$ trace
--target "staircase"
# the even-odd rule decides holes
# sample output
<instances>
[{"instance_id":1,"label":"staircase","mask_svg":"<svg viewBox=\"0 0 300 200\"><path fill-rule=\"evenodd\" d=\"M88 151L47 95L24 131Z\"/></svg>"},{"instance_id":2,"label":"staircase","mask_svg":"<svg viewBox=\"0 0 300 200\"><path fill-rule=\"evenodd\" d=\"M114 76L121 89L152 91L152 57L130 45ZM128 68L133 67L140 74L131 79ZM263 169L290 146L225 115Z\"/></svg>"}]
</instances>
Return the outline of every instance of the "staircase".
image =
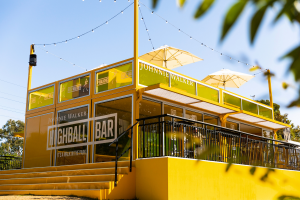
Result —
<instances>
[{"instance_id":1,"label":"staircase","mask_svg":"<svg viewBox=\"0 0 300 200\"><path fill-rule=\"evenodd\" d=\"M0 171L0 195L24 195L28 194L37 195L70 195L88 197L98 199L133 199L135 196L135 168L132 169L132 172L129 172L129 161L118 161L118 186L114 188L115 170L115 162L109 162L75 165L52 167L30 168L24 169ZM133 160L133 166L135 163Z\"/></svg>"}]
</instances>

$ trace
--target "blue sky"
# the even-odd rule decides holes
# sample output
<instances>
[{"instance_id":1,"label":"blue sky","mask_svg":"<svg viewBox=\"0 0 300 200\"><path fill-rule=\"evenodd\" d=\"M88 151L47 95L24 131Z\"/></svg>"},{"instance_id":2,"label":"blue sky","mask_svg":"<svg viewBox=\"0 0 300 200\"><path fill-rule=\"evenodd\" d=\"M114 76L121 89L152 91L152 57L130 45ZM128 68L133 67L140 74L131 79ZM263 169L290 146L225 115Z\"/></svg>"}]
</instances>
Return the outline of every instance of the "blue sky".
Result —
<instances>
[{"instance_id":1,"label":"blue sky","mask_svg":"<svg viewBox=\"0 0 300 200\"><path fill-rule=\"evenodd\" d=\"M101 4L98 0L30 0L26 1L20 0L0 1L0 52L1 58L0 67L1 71L0 84L0 127L9 119L24 119L29 52L31 43L51 43L75 37L101 24L122 10L133 1L123 0L102 0ZM283 113L288 113L293 122L300 125L300 120L297 115L299 108L286 109L286 107L297 95L297 91L293 89L283 90L281 86L283 80L293 82L292 76L287 73L288 60L279 60L279 58L299 43L299 26L290 24L287 19L282 19L275 25L271 24L278 10L277 6L267 12L267 16L263 19L263 26L260 28L254 45L250 45L248 35L249 29L248 25L254 9L249 5L224 42L219 42L223 17L233 0L219 1L203 18L196 20L192 17L200 1L196 0L189 1L183 9L178 8L175 0L161 0L155 12L193 37L217 50L254 65L257 61L264 68L268 68L277 75L272 81L274 102L280 104ZM92 69L104 63L110 64L133 56L133 7L131 6L123 14L91 33L67 43L51 46L36 48L36 53L38 57L38 65L33 68L32 88L36 87L80 73L87 69ZM165 45L173 46L190 52L204 59L204 61L177 68L176 71L201 80L207 75L223 68L250 74L248 66L230 60L206 48L178 31L155 15L151 14L145 7L141 6L142 12L155 48ZM227 89L250 99L250 95L256 95L255 99L268 99L268 86L264 77L260 74L238 89ZM140 20L139 35L139 55L153 50L142 22ZM78 68L44 51L48 51L82 67ZM150 7L150 0L140 0L144 3ZM17 85L10 84L4 81L10 82Z\"/></svg>"}]
</instances>

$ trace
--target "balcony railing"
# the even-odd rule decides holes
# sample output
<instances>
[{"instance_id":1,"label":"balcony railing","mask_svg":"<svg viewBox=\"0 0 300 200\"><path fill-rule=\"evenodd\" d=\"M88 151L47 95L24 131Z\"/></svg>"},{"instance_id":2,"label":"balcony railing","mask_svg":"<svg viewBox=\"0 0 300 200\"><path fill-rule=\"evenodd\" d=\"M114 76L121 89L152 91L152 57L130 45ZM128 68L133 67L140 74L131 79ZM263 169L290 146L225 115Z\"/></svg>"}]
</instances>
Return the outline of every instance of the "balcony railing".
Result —
<instances>
[{"instance_id":1,"label":"balcony railing","mask_svg":"<svg viewBox=\"0 0 300 200\"><path fill-rule=\"evenodd\" d=\"M300 148L296 145L252 134L226 128L203 122L191 120L166 114L162 115L139 119L139 147L138 152L140 158L158 157L167 156L195 159L201 159L222 162L226 162L249 165L277 168L296 170L300 170Z\"/></svg>"},{"instance_id":2,"label":"balcony railing","mask_svg":"<svg viewBox=\"0 0 300 200\"><path fill-rule=\"evenodd\" d=\"M22 165L22 157L10 156L0 156L0 170L4 170L17 169L21 169Z\"/></svg>"}]
</instances>

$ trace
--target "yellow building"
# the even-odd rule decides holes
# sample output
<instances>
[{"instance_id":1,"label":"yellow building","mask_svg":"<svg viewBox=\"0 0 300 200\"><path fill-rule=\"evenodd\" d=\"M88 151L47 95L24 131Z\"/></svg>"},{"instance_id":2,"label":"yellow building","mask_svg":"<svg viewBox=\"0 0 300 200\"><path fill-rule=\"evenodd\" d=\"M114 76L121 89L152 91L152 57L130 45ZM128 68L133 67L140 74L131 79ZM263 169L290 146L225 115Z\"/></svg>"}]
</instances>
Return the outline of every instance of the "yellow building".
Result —
<instances>
[{"instance_id":1,"label":"yellow building","mask_svg":"<svg viewBox=\"0 0 300 200\"><path fill-rule=\"evenodd\" d=\"M22 169L16 170L0 171L0 194L71 195L84 196L101 199L231 199L273 199L282 195L299 196L298 183L300 176L299 150L297 145L276 140L276 131L290 126L273 119L273 108L229 91L208 84L160 66L149 63L137 57L137 48L135 48L135 57L98 68L39 87L29 90L26 108L26 115ZM139 9L135 3L135 10Z\"/></svg>"}]
</instances>

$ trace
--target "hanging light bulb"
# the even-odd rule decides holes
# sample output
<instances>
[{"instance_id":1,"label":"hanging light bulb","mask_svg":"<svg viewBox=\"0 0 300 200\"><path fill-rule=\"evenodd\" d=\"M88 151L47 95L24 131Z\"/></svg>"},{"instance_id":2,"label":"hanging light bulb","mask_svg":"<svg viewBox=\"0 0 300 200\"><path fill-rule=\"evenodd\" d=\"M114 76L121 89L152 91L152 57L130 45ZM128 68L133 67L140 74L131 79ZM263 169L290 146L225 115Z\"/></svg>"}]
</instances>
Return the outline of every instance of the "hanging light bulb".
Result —
<instances>
[{"instance_id":1,"label":"hanging light bulb","mask_svg":"<svg viewBox=\"0 0 300 200\"><path fill-rule=\"evenodd\" d=\"M53 44L56 46L56 43Z\"/></svg>"},{"instance_id":2,"label":"hanging light bulb","mask_svg":"<svg viewBox=\"0 0 300 200\"><path fill-rule=\"evenodd\" d=\"M210 49L213 51L215 49Z\"/></svg>"},{"instance_id":3,"label":"hanging light bulb","mask_svg":"<svg viewBox=\"0 0 300 200\"><path fill-rule=\"evenodd\" d=\"M151 41L151 38L149 38L149 41Z\"/></svg>"},{"instance_id":4,"label":"hanging light bulb","mask_svg":"<svg viewBox=\"0 0 300 200\"><path fill-rule=\"evenodd\" d=\"M153 14L155 12L153 11L150 13Z\"/></svg>"},{"instance_id":5,"label":"hanging light bulb","mask_svg":"<svg viewBox=\"0 0 300 200\"><path fill-rule=\"evenodd\" d=\"M44 46L45 48L45 43Z\"/></svg>"},{"instance_id":6,"label":"hanging light bulb","mask_svg":"<svg viewBox=\"0 0 300 200\"><path fill-rule=\"evenodd\" d=\"M191 35L190 38L191 39L192 39Z\"/></svg>"},{"instance_id":7,"label":"hanging light bulb","mask_svg":"<svg viewBox=\"0 0 300 200\"><path fill-rule=\"evenodd\" d=\"M123 11L120 12L123 14Z\"/></svg>"},{"instance_id":8,"label":"hanging light bulb","mask_svg":"<svg viewBox=\"0 0 300 200\"><path fill-rule=\"evenodd\" d=\"M143 20L143 18L140 19Z\"/></svg>"},{"instance_id":9,"label":"hanging light bulb","mask_svg":"<svg viewBox=\"0 0 300 200\"><path fill-rule=\"evenodd\" d=\"M101 0L98 1L101 2Z\"/></svg>"},{"instance_id":10,"label":"hanging light bulb","mask_svg":"<svg viewBox=\"0 0 300 200\"><path fill-rule=\"evenodd\" d=\"M222 56L222 52L220 55Z\"/></svg>"},{"instance_id":11,"label":"hanging light bulb","mask_svg":"<svg viewBox=\"0 0 300 200\"><path fill-rule=\"evenodd\" d=\"M62 58L59 59L62 60Z\"/></svg>"},{"instance_id":12,"label":"hanging light bulb","mask_svg":"<svg viewBox=\"0 0 300 200\"><path fill-rule=\"evenodd\" d=\"M130 2L130 0L127 1Z\"/></svg>"},{"instance_id":13,"label":"hanging light bulb","mask_svg":"<svg viewBox=\"0 0 300 200\"><path fill-rule=\"evenodd\" d=\"M203 43L200 44L203 46Z\"/></svg>"},{"instance_id":14,"label":"hanging light bulb","mask_svg":"<svg viewBox=\"0 0 300 200\"><path fill-rule=\"evenodd\" d=\"M48 51L45 52L48 53Z\"/></svg>"},{"instance_id":15,"label":"hanging light bulb","mask_svg":"<svg viewBox=\"0 0 300 200\"><path fill-rule=\"evenodd\" d=\"M168 23L168 21L165 22Z\"/></svg>"},{"instance_id":16,"label":"hanging light bulb","mask_svg":"<svg viewBox=\"0 0 300 200\"><path fill-rule=\"evenodd\" d=\"M64 42L67 43L67 40Z\"/></svg>"},{"instance_id":17,"label":"hanging light bulb","mask_svg":"<svg viewBox=\"0 0 300 200\"><path fill-rule=\"evenodd\" d=\"M237 62L240 63L240 61Z\"/></svg>"},{"instance_id":18,"label":"hanging light bulb","mask_svg":"<svg viewBox=\"0 0 300 200\"><path fill-rule=\"evenodd\" d=\"M108 21L106 21L106 24L108 24Z\"/></svg>"},{"instance_id":19,"label":"hanging light bulb","mask_svg":"<svg viewBox=\"0 0 300 200\"><path fill-rule=\"evenodd\" d=\"M78 38L80 37L79 35Z\"/></svg>"},{"instance_id":20,"label":"hanging light bulb","mask_svg":"<svg viewBox=\"0 0 300 200\"><path fill-rule=\"evenodd\" d=\"M116 0L113 1L116 2Z\"/></svg>"},{"instance_id":21,"label":"hanging light bulb","mask_svg":"<svg viewBox=\"0 0 300 200\"><path fill-rule=\"evenodd\" d=\"M149 31L147 28L146 31Z\"/></svg>"},{"instance_id":22,"label":"hanging light bulb","mask_svg":"<svg viewBox=\"0 0 300 200\"><path fill-rule=\"evenodd\" d=\"M179 31L180 32L181 32L180 28Z\"/></svg>"},{"instance_id":23,"label":"hanging light bulb","mask_svg":"<svg viewBox=\"0 0 300 200\"><path fill-rule=\"evenodd\" d=\"M92 31L93 32L94 32L93 28Z\"/></svg>"}]
</instances>

